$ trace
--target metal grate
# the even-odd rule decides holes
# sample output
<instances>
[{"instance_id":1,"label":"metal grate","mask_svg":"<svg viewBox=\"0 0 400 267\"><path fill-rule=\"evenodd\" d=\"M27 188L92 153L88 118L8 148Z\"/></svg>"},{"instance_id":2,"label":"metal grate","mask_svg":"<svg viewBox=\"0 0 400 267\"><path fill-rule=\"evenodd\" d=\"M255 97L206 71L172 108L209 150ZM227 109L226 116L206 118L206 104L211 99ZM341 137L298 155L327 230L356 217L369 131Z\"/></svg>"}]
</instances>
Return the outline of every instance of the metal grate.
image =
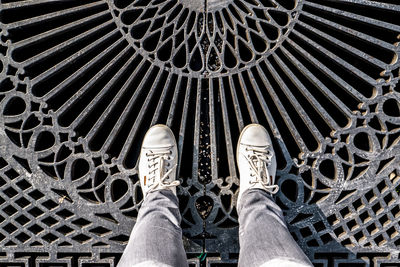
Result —
<instances>
[{"instance_id":1,"label":"metal grate","mask_svg":"<svg viewBox=\"0 0 400 267\"><path fill-rule=\"evenodd\" d=\"M274 138L274 146L278 159L278 183L282 189L275 199L283 209L293 236L317 266L398 266L400 238L400 171L399 167L400 110L399 63L400 7L396 0L214 0L200 1L178 0L26 1L2 0L0 6L0 212L0 265L27 266L111 266L119 260L132 228L142 199L138 178L134 169L142 139L148 127L159 122L170 126L178 140L182 186L178 191L183 219L184 239L191 265L218 266L222 263L235 265L238 255L236 204L239 181L234 155L240 130L250 122L263 124ZM204 251L209 252L206 261L200 262L195 256Z\"/></svg>"}]
</instances>

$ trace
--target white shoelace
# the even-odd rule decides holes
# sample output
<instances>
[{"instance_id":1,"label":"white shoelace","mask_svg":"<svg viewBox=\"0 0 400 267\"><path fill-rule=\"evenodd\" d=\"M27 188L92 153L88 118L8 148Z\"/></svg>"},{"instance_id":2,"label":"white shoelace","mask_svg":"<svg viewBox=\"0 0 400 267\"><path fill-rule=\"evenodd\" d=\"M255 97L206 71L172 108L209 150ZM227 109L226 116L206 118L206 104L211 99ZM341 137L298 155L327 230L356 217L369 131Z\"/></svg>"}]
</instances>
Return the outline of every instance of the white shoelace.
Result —
<instances>
[{"instance_id":1,"label":"white shoelace","mask_svg":"<svg viewBox=\"0 0 400 267\"><path fill-rule=\"evenodd\" d=\"M242 154L248 162L252 171L255 174L251 176L256 176L256 180L251 180L250 183L254 186L255 184L259 184L268 192L272 194L277 193L279 189L279 185L271 185L272 181L272 176L271 178L267 167L271 164L271 159L273 155L271 151L267 149L255 148L250 148L246 147L246 151L251 151L253 154L247 154L242 153Z\"/></svg>"},{"instance_id":2,"label":"white shoelace","mask_svg":"<svg viewBox=\"0 0 400 267\"><path fill-rule=\"evenodd\" d=\"M154 151L150 150L145 154L148 158L149 168L149 173L150 175L149 180L153 180L153 184L149 188L149 193L157 189L164 189L178 186L180 183L177 179L171 182L167 181L169 174L177 167L177 163L169 169L166 173L164 173L165 165L165 161L169 159L169 156L172 152L168 149L164 150ZM157 169L160 178L159 182L155 182L157 174Z\"/></svg>"}]
</instances>

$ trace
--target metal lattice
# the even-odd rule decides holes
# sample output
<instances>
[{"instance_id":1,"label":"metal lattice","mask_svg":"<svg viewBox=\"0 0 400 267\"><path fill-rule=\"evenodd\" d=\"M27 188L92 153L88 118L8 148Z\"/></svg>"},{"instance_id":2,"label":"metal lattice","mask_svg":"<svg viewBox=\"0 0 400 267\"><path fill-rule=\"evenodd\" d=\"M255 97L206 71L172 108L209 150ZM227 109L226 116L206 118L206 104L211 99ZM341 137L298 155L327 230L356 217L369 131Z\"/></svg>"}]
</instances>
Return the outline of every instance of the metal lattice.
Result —
<instances>
[{"instance_id":1,"label":"metal lattice","mask_svg":"<svg viewBox=\"0 0 400 267\"><path fill-rule=\"evenodd\" d=\"M278 164L278 183L282 189L275 198L283 209L292 234L317 266L398 266L400 239L400 171L399 167L400 113L399 60L400 6L396 0L207 0L203 1L183 0L106 0L30 1L2 0L0 6L0 209L0 266L35 266L95 266L111 266L118 261L134 224L142 198L135 167L143 135L152 124L161 123L169 125L177 138L180 155L179 176L182 182L178 192L183 216L184 242L192 266L216 266L220 263L235 264L238 254L236 203L239 181L234 155L240 130L248 123L262 123L273 137ZM208 259L201 264L195 256L204 251L208 252Z\"/></svg>"}]
</instances>

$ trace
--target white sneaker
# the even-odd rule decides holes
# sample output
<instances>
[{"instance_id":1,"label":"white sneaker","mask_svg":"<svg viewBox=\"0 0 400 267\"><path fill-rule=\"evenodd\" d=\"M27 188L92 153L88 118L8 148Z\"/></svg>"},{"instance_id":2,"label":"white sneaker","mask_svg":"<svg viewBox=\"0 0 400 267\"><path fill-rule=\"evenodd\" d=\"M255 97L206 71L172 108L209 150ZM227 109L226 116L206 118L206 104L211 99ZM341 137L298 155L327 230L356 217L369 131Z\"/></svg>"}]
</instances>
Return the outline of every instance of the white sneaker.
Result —
<instances>
[{"instance_id":1,"label":"white sneaker","mask_svg":"<svg viewBox=\"0 0 400 267\"><path fill-rule=\"evenodd\" d=\"M166 189L172 190L176 196L176 187L181 183L176 180L176 170L178 157L177 146L173 132L165 125L155 125L148 130L144 138L141 149L138 168L139 177L144 197L145 198L149 192Z\"/></svg>"},{"instance_id":2,"label":"white sneaker","mask_svg":"<svg viewBox=\"0 0 400 267\"><path fill-rule=\"evenodd\" d=\"M240 186L237 206L239 205L242 194L247 190L253 188L257 188L262 189L272 194L278 193L279 186L274 184L275 182L276 166L277 166L274 152L269 134L264 127L258 124L249 124L243 130L239 138L237 148L237 163L240 175Z\"/></svg>"}]
</instances>

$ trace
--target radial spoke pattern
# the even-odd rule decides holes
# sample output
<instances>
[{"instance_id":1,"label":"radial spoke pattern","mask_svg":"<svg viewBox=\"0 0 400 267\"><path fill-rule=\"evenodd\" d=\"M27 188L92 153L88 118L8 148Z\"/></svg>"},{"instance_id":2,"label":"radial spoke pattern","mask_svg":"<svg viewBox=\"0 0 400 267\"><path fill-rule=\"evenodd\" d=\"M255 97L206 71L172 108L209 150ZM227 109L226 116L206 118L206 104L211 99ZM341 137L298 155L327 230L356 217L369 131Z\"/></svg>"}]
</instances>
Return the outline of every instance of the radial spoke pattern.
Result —
<instances>
[{"instance_id":1,"label":"radial spoke pattern","mask_svg":"<svg viewBox=\"0 0 400 267\"><path fill-rule=\"evenodd\" d=\"M183 184L178 190L185 244L191 264L200 265L199 253L209 252L205 264L211 266L222 262L235 265L238 255L238 217L236 206L240 179L234 157L239 133L248 123L259 123L266 127L272 137L278 163L277 181L281 189L276 198L286 217L292 235L317 266L329 266L339 261L360 266L396 263L400 243L399 206L400 75L399 71L400 5L395 0L211 0L203 1L175 0L22 1L1 0L0 7L0 244L4 249L0 262L36 262L46 258L48 262L82 265L88 257L106 265L118 261L135 221L143 198L135 167L143 137L149 127L159 123L168 125L176 135L179 152L179 178Z\"/></svg>"}]
</instances>

